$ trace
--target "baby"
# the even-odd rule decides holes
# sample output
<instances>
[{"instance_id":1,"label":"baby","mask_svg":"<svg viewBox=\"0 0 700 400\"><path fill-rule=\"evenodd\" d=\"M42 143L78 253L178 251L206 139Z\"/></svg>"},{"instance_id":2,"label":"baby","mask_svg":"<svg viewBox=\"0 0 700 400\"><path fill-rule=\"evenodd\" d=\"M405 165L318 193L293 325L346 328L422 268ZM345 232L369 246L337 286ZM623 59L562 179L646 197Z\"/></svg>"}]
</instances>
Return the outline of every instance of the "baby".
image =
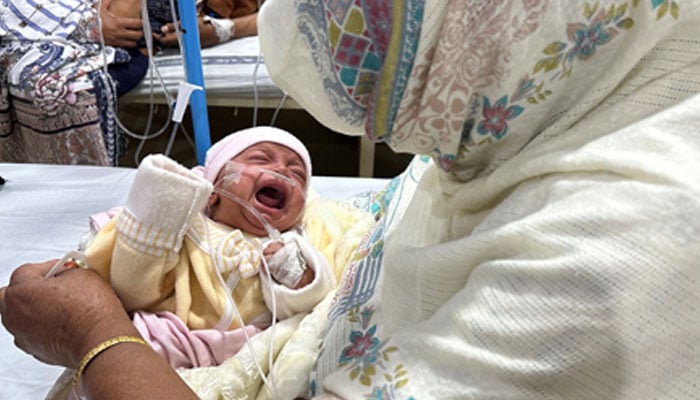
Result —
<instances>
[{"instance_id":1,"label":"baby","mask_svg":"<svg viewBox=\"0 0 700 400\"><path fill-rule=\"evenodd\" d=\"M299 140L285 131L271 127L257 127L231 134L212 146L207 153L204 165L190 170L161 155L149 156L140 164L125 205L121 212L100 230L85 252L87 264L111 284L129 312L145 312L148 317L165 312L177 316L188 330L233 330L252 325L262 330L272 322L273 311L280 320L298 313L310 311L335 285L334 275L326 259L305 240L300 222L305 206L305 194L311 179L311 161L307 150Z\"/></svg>"}]
</instances>

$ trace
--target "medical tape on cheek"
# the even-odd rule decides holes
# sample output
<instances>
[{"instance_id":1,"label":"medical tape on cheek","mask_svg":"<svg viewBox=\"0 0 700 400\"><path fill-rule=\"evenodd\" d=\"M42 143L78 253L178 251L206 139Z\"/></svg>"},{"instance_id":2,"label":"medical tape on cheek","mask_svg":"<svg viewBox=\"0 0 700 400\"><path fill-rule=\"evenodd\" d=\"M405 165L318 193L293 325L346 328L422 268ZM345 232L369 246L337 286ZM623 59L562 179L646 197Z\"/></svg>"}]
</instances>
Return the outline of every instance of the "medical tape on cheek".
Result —
<instances>
[{"instance_id":1,"label":"medical tape on cheek","mask_svg":"<svg viewBox=\"0 0 700 400\"><path fill-rule=\"evenodd\" d=\"M235 184L239 183L242 176L245 171L246 165L244 164L232 161L227 161L222 170L222 178L217 182L223 185L228 185Z\"/></svg>"},{"instance_id":2,"label":"medical tape on cheek","mask_svg":"<svg viewBox=\"0 0 700 400\"><path fill-rule=\"evenodd\" d=\"M297 191L304 201L306 200L306 190L296 181L285 175L269 169L261 168L234 161L228 161L222 169L222 176L217 182L216 189L220 189L225 191L227 186L240 183L240 181L243 175L250 175L254 179L258 179L263 174L273 177L278 180L280 184L292 188L292 191Z\"/></svg>"}]
</instances>

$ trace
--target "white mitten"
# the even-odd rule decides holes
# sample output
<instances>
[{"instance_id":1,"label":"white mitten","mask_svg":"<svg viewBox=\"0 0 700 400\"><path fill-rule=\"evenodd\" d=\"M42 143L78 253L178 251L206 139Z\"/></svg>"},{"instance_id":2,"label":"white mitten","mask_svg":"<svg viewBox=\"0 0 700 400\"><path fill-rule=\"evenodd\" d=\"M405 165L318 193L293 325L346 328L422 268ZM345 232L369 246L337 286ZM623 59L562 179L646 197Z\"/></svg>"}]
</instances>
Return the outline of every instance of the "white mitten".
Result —
<instances>
[{"instance_id":1,"label":"white mitten","mask_svg":"<svg viewBox=\"0 0 700 400\"><path fill-rule=\"evenodd\" d=\"M127 213L123 213L118 223L119 231L135 243L143 243L149 245L158 245L173 251L177 252L187 229L193 220L193 216L203 208L212 190L211 184L188 169L163 155L148 155L140 164L125 205Z\"/></svg>"},{"instance_id":2,"label":"white mitten","mask_svg":"<svg viewBox=\"0 0 700 400\"><path fill-rule=\"evenodd\" d=\"M276 252L272 256L268 261L268 267L271 275L276 281L290 288L295 288L300 281L307 267L300 248L294 239L288 236L283 238L283 246Z\"/></svg>"}]
</instances>

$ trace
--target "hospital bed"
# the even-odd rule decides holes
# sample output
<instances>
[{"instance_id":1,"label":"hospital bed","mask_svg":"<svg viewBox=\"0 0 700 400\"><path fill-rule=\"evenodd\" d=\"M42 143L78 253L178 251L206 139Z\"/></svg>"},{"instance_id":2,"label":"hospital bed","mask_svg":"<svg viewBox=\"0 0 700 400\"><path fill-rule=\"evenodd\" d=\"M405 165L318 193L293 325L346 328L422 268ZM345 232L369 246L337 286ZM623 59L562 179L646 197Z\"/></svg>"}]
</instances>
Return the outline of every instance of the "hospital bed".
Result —
<instances>
[{"instance_id":1,"label":"hospital bed","mask_svg":"<svg viewBox=\"0 0 700 400\"><path fill-rule=\"evenodd\" d=\"M258 108L286 110L302 110L299 104L277 87L271 79L261 57L258 36L253 36L234 40L201 50L201 62L207 106L239 108ZM146 76L138 86L120 99L120 104L128 103L137 104L166 104L177 97L179 85L185 80L183 60L179 52L173 49L166 49L157 53ZM365 137L359 137L359 177L373 177L375 145Z\"/></svg>"},{"instance_id":2,"label":"hospital bed","mask_svg":"<svg viewBox=\"0 0 700 400\"><path fill-rule=\"evenodd\" d=\"M132 168L0 163L0 174L7 182L0 186L0 267L0 285L6 285L13 269L23 263L42 261L63 256L65 252L76 248L82 237L88 230L88 217L92 214L109 209L124 202L136 170ZM43 364L17 349L11 337L4 329L0 330L0 399L27 400L43 399L63 368ZM322 197L337 200L347 199L359 193L378 191L386 185L387 179L346 177L312 177L311 185Z\"/></svg>"}]
</instances>

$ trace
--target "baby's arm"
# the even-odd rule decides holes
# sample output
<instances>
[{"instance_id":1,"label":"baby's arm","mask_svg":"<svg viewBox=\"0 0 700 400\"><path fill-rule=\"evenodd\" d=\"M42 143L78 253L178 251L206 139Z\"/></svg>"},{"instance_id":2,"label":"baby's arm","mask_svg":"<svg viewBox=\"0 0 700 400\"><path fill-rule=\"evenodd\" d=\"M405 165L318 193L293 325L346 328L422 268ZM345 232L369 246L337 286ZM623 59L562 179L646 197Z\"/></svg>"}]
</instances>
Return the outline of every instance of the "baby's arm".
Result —
<instances>
[{"instance_id":1,"label":"baby's arm","mask_svg":"<svg viewBox=\"0 0 700 400\"><path fill-rule=\"evenodd\" d=\"M268 269L263 269L260 277L266 304L271 309L276 308L278 319L284 319L298 313L311 311L315 305L323 299L327 293L335 287L335 280L331 266L323 255L318 251L300 234L293 231L283 233L282 237L284 244L273 242L266 247L264 253ZM269 269L270 275L266 275ZM273 295L275 302L273 306Z\"/></svg>"},{"instance_id":2,"label":"baby's arm","mask_svg":"<svg viewBox=\"0 0 700 400\"><path fill-rule=\"evenodd\" d=\"M101 268L107 273L101 273L111 284L129 310L146 307L160 300L172 290L173 280L168 278L168 274L177 264L185 233L206 202L212 189L211 184L164 155L147 156L140 165L128 196L124 209L115 220L116 238L110 253L106 252L108 245L101 250L108 263ZM100 252L96 249L88 249L88 264L98 266L97 257L89 257Z\"/></svg>"}]
</instances>

